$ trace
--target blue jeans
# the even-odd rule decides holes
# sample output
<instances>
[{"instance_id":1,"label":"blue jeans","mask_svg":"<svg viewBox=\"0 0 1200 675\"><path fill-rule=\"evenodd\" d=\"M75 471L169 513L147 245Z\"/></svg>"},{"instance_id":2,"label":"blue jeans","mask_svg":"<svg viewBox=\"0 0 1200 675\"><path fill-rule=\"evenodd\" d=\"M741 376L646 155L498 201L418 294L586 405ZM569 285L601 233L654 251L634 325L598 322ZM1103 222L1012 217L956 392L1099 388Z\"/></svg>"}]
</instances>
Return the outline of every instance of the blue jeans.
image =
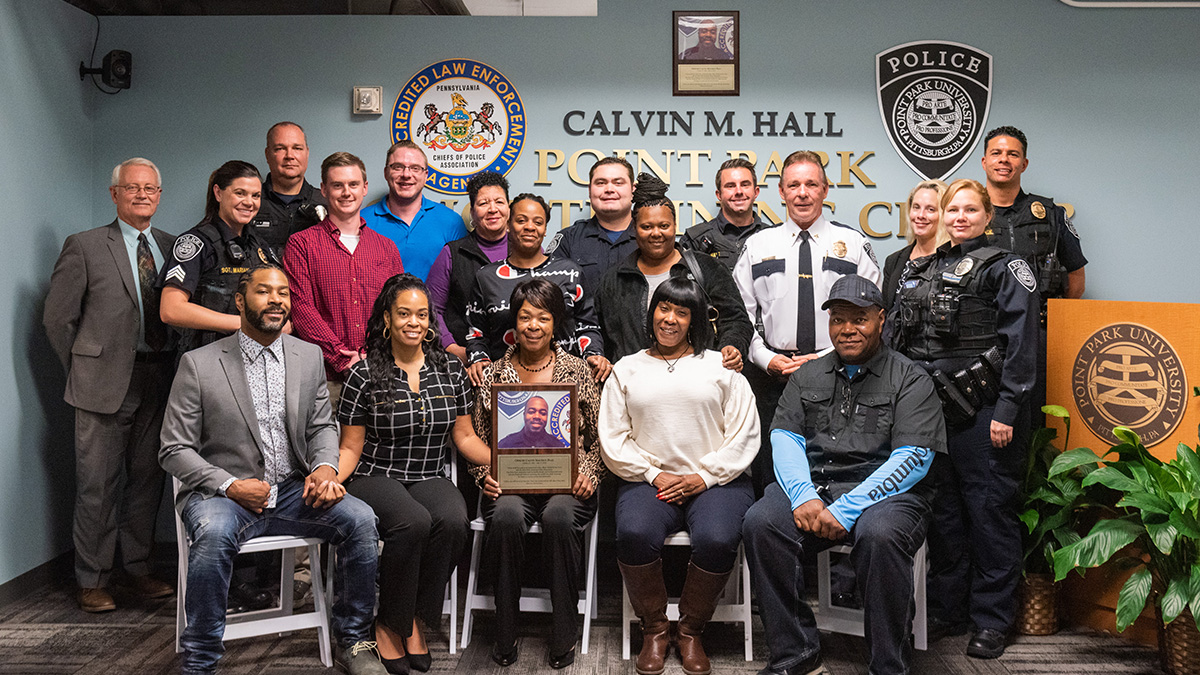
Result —
<instances>
[{"instance_id":1,"label":"blue jeans","mask_svg":"<svg viewBox=\"0 0 1200 675\"><path fill-rule=\"evenodd\" d=\"M616 540L618 560L627 565L645 565L659 558L666 536L685 529L691 541L691 561L704 571L717 574L732 570L741 536L743 515L754 501L750 478L744 474L724 485L715 485L679 506L657 499L658 490L654 485L643 482L622 482L618 488L616 510Z\"/></svg>"},{"instance_id":2,"label":"blue jeans","mask_svg":"<svg viewBox=\"0 0 1200 675\"><path fill-rule=\"evenodd\" d=\"M910 632L913 615L913 558L925 539L930 517L930 506L926 499L908 492L892 496L866 509L852 528L846 541L854 547L851 556L863 605L871 675L908 673L911 660ZM790 501L778 483L766 487L764 495L745 515L743 531L747 557L760 613L763 617L770 658L767 671L782 673L821 650L814 614L804 599L803 555L816 553L839 543L799 530L794 521Z\"/></svg>"},{"instance_id":3,"label":"blue jeans","mask_svg":"<svg viewBox=\"0 0 1200 675\"><path fill-rule=\"evenodd\" d=\"M332 630L340 645L348 646L360 641L372 639L371 626L375 601L375 583L377 564L377 544L376 519L371 507L349 495L329 509L313 509L302 500L303 480L289 479L279 485L277 506L255 515L230 499L218 496L206 499L197 494L191 495L180 514L192 542L189 553L185 607L187 626L179 640L184 651L183 673L211 673L224 651L222 640L225 628L227 599L234 558L242 543L252 538L267 535L318 537L338 546L334 580L337 601L332 608Z\"/></svg>"}]
</instances>

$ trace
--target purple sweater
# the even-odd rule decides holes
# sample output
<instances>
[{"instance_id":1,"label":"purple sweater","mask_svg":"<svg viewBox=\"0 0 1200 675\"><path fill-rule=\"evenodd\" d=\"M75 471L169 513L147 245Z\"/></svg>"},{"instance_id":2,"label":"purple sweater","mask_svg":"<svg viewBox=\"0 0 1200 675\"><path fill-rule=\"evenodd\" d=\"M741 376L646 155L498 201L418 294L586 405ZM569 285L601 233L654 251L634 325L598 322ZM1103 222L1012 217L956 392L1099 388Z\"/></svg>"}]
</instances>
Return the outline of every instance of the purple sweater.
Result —
<instances>
[{"instance_id":1,"label":"purple sweater","mask_svg":"<svg viewBox=\"0 0 1200 675\"><path fill-rule=\"evenodd\" d=\"M448 246L444 246L432 264L426 283L429 289L437 316L437 320L442 342L446 348L456 343L453 337L446 325L443 316L449 291L450 280L453 263ZM508 251L506 234L496 241L486 241L473 233L479 244L481 250L491 263L506 259Z\"/></svg>"}]
</instances>

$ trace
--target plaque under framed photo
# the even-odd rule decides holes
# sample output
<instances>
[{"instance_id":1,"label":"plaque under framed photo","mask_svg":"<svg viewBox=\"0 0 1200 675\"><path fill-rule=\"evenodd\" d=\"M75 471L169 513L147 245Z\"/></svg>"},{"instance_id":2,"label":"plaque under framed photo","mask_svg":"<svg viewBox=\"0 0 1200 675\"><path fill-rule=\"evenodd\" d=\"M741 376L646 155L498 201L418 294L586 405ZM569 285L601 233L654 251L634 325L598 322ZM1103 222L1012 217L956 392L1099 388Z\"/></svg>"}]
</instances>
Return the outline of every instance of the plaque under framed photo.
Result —
<instances>
[{"instance_id":1,"label":"plaque under framed photo","mask_svg":"<svg viewBox=\"0 0 1200 675\"><path fill-rule=\"evenodd\" d=\"M491 385L492 421L490 444L492 450L491 473L505 494L570 494L578 472L576 401L577 387L575 383L513 383Z\"/></svg>"},{"instance_id":2,"label":"plaque under framed photo","mask_svg":"<svg viewBox=\"0 0 1200 675\"><path fill-rule=\"evenodd\" d=\"M722 11L673 11L673 95L740 95L740 83L739 12L734 10Z\"/></svg>"}]
</instances>

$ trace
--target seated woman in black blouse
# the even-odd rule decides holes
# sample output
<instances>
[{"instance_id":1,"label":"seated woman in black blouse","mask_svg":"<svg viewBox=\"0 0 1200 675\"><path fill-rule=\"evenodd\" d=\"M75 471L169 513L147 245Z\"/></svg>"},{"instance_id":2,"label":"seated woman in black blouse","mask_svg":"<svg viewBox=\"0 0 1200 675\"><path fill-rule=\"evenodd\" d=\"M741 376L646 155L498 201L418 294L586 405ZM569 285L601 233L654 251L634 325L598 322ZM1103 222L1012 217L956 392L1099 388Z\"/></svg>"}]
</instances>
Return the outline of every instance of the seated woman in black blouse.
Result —
<instances>
[{"instance_id":1,"label":"seated woman in black blouse","mask_svg":"<svg viewBox=\"0 0 1200 675\"><path fill-rule=\"evenodd\" d=\"M339 477L349 492L372 506L379 520L378 529L384 545L379 564L380 601L375 634L387 672L401 675L411 668L426 672L431 665L418 617L427 623L439 623L446 583L460 556L468 534L467 510L458 488L445 477L447 440L452 438L461 453L473 464L488 463L491 451L474 433L471 422L473 395L461 361L447 357L434 328L433 311L426 286L414 275L400 274L386 281L375 303L366 331L366 358L350 367L337 414L341 427Z\"/></svg>"}]
</instances>

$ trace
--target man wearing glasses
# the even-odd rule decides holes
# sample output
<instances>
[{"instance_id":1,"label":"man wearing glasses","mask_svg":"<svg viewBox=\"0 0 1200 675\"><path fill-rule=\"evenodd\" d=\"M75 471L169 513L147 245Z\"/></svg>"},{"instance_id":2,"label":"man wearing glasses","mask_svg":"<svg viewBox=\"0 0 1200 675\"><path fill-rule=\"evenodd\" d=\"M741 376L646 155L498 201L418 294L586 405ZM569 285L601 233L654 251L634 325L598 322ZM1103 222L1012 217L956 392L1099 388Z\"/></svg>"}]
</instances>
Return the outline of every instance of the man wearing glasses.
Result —
<instances>
[{"instance_id":1,"label":"man wearing glasses","mask_svg":"<svg viewBox=\"0 0 1200 675\"><path fill-rule=\"evenodd\" d=\"M461 217L450 209L439 203L424 197L422 193L427 176L427 159L421 148L410 140L396 142L389 150L385 165L385 180L388 186L388 195L361 212L367 227L393 240L399 250L405 270L425 281L437 255L446 244L466 236L467 230Z\"/></svg>"},{"instance_id":2,"label":"man wearing glasses","mask_svg":"<svg viewBox=\"0 0 1200 675\"><path fill-rule=\"evenodd\" d=\"M113 169L110 192L118 217L109 224L68 236L54 269L45 305L44 324L51 344L68 373L64 399L76 409L75 428L77 483L73 532L79 607L86 612L106 612L117 607L107 588L119 540L126 584L136 596L159 598L173 595L173 587L150 576L149 560L164 477L156 459L164 407L171 382L175 343L159 317L158 272L176 237L150 225L161 198L161 177L154 163L142 158L133 158Z\"/></svg>"}]
</instances>

